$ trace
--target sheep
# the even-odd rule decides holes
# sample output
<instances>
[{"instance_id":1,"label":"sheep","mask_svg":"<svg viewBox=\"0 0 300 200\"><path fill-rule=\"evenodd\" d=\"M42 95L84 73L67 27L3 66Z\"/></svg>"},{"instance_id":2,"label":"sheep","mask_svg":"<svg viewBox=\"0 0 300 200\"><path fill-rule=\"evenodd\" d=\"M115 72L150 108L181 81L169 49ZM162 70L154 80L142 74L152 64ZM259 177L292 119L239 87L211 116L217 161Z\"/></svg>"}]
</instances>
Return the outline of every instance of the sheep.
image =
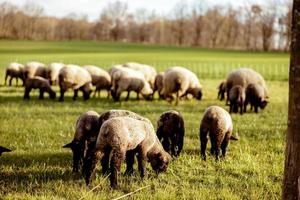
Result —
<instances>
[{"instance_id":1,"label":"sheep","mask_svg":"<svg viewBox=\"0 0 300 200\"><path fill-rule=\"evenodd\" d=\"M124 63L123 67L131 68L132 69L140 72L144 75L145 79L150 85L152 89L154 89L154 85L155 79L157 73L155 68L149 65L137 63L135 62L129 62L125 64Z\"/></svg>"},{"instance_id":2,"label":"sheep","mask_svg":"<svg viewBox=\"0 0 300 200\"><path fill-rule=\"evenodd\" d=\"M249 102L251 106L251 111L253 106L254 106L254 110L256 114L258 111L258 107L262 109L264 109L267 105L268 104L267 97L268 99L267 93L264 87L258 84L249 84L246 89L246 99L244 105L244 112L246 112L246 108Z\"/></svg>"},{"instance_id":3,"label":"sheep","mask_svg":"<svg viewBox=\"0 0 300 200\"><path fill-rule=\"evenodd\" d=\"M184 127L184 121L180 113L176 111L172 110L165 112L159 117L159 118L157 122L157 135L163 146L165 150L173 156L178 157L183 147L184 139L185 128Z\"/></svg>"},{"instance_id":4,"label":"sheep","mask_svg":"<svg viewBox=\"0 0 300 200\"><path fill-rule=\"evenodd\" d=\"M169 68L165 73L163 79L163 86L162 95L163 93L165 99L169 99L171 102L172 98L173 100L172 93L177 93L176 104L177 106L178 102L178 99L182 97L187 96L187 94L192 94L196 99L201 100L202 94L202 87L197 77L194 73L187 69L182 67L176 66L175 67Z\"/></svg>"},{"instance_id":5,"label":"sheep","mask_svg":"<svg viewBox=\"0 0 300 200\"><path fill-rule=\"evenodd\" d=\"M44 78L48 78L48 69L45 64L38 62L33 61L25 64L24 70L23 72L24 80L28 79L26 78L31 78L35 76L39 76Z\"/></svg>"},{"instance_id":6,"label":"sheep","mask_svg":"<svg viewBox=\"0 0 300 200\"><path fill-rule=\"evenodd\" d=\"M161 72L157 74L155 78L153 93L155 93L157 90L160 99L164 98L163 97L162 91L163 87L163 80L164 72Z\"/></svg>"},{"instance_id":7,"label":"sheep","mask_svg":"<svg viewBox=\"0 0 300 200\"><path fill-rule=\"evenodd\" d=\"M92 84L97 87L96 88L94 93L94 97L95 97L97 92L98 92L98 96L100 96L100 93L101 89L106 89L108 94L107 98L109 98L110 94L111 82L111 77L108 72L100 68L95 66L88 65L83 67L84 68L89 72L92 78Z\"/></svg>"},{"instance_id":8,"label":"sheep","mask_svg":"<svg viewBox=\"0 0 300 200\"><path fill-rule=\"evenodd\" d=\"M2 153L6 152L10 152L13 151L4 147L0 146L0 155L1 157Z\"/></svg>"},{"instance_id":9,"label":"sheep","mask_svg":"<svg viewBox=\"0 0 300 200\"><path fill-rule=\"evenodd\" d=\"M237 140L237 137L232 136L232 132L233 128L232 120L228 112L222 108L218 106L211 106L206 109L200 125L200 129L199 133L200 137L200 146L202 159L206 161L206 147L208 139L208 133L211 143L211 154L216 156L216 160L219 160L220 149L222 149L223 158L225 158L226 150L228 144L230 139L233 140Z\"/></svg>"},{"instance_id":10,"label":"sheep","mask_svg":"<svg viewBox=\"0 0 300 200\"><path fill-rule=\"evenodd\" d=\"M32 89L39 89L40 91L39 99L43 99L44 97L44 92L47 92L49 95L50 99L54 99L56 98L56 94L55 91L53 91L50 85L49 80L48 80L44 78L40 77L36 76L38 77L28 78L25 81L24 87L25 85L24 96L24 100L30 98L30 93Z\"/></svg>"},{"instance_id":11,"label":"sheep","mask_svg":"<svg viewBox=\"0 0 300 200\"><path fill-rule=\"evenodd\" d=\"M93 111L88 111L86 112L81 114L78 118L76 122L75 134L73 140L69 143L63 146L63 148L69 148L72 150L73 154L73 172L78 172L78 171L82 164L86 150L91 146L94 146L94 144L98 136L99 130L100 129L99 120L100 115L97 112Z\"/></svg>"},{"instance_id":12,"label":"sheep","mask_svg":"<svg viewBox=\"0 0 300 200\"><path fill-rule=\"evenodd\" d=\"M225 98L226 88L226 80L223 80L218 87L218 99L222 100L221 101Z\"/></svg>"},{"instance_id":13,"label":"sheep","mask_svg":"<svg viewBox=\"0 0 300 200\"><path fill-rule=\"evenodd\" d=\"M18 79L20 79L24 82L23 72L24 68L24 64L23 66L22 64L13 62L14 63L10 63L8 67L6 68L5 81L4 85L6 85L7 78L10 77L9 82L9 86L13 85L12 84L12 79L15 78L16 80L16 86L18 86Z\"/></svg>"},{"instance_id":14,"label":"sheep","mask_svg":"<svg viewBox=\"0 0 300 200\"><path fill-rule=\"evenodd\" d=\"M71 64L64 66L59 72L59 78L60 96L59 101L64 101L64 93L71 87L74 91L73 100L76 100L78 94L78 90L82 91L84 100L88 100L90 96L91 90L91 84L92 80L91 76L88 71L82 68L77 65L72 65Z\"/></svg>"},{"instance_id":15,"label":"sheep","mask_svg":"<svg viewBox=\"0 0 300 200\"><path fill-rule=\"evenodd\" d=\"M241 68L234 70L227 75L226 84L227 102L229 98L229 92L232 87L236 85L241 85L245 90L249 83L256 83L260 85L265 88L266 92L267 90L267 89L265 81L263 77L258 73L252 69L246 68Z\"/></svg>"},{"instance_id":16,"label":"sheep","mask_svg":"<svg viewBox=\"0 0 300 200\"><path fill-rule=\"evenodd\" d=\"M48 77L47 77L49 80L51 85L56 84L58 84L58 77L60 69L66 65L62 63L51 63L48 68Z\"/></svg>"},{"instance_id":17,"label":"sheep","mask_svg":"<svg viewBox=\"0 0 300 200\"><path fill-rule=\"evenodd\" d=\"M112 154L110 164L110 184L112 188L117 188L118 184L117 178L120 171L121 164L125 158L127 152L132 152L132 159L137 152L138 156L138 166L141 177L144 177L145 171L145 163L146 161L150 162L153 170L157 173L166 171L168 165L171 160L171 156L166 152L164 150L156 135L153 127L151 123L127 117L115 117L104 122L101 127L97 140L95 152L87 160L83 174L87 185L89 185L91 175L95 168L96 163L106 157L107 157L106 163L108 166L110 151Z\"/></svg>"},{"instance_id":18,"label":"sheep","mask_svg":"<svg viewBox=\"0 0 300 200\"><path fill-rule=\"evenodd\" d=\"M238 108L240 108L240 113L242 116L243 112L243 108L245 101L246 96L245 91L245 90L242 86L238 85L234 85L229 92L229 93L230 111L228 112L232 113L232 112L236 113L238 112Z\"/></svg>"},{"instance_id":19,"label":"sheep","mask_svg":"<svg viewBox=\"0 0 300 200\"><path fill-rule=\"evenodd\" d=\"M123 91L128 91L127 96L125 100L127 101L129 99L130 91L135 91L137 94L137 99L139 99L139 94L141 93L143 97L147 100L150 100L152 97L153 91L150 86L148 82L145 80L144 75L136 71L129 68L120 68L113 73L112 80L113 80L112 85L111 94L115 101L119 101L120 96Z\"/></svg>"}]
</instances>

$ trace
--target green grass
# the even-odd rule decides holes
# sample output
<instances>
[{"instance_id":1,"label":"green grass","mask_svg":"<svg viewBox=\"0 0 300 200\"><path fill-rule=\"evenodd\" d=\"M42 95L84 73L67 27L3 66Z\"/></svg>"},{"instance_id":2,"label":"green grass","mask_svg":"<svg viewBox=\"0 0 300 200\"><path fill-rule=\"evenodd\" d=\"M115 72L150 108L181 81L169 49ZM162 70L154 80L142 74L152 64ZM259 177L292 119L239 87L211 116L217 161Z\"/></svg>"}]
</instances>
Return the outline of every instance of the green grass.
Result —
<instances>
[{"instance_id":1,"label":"green grass","mask_svg":"<svg viewBox=\"0 0 300 200\"><path fill-rule=\"evenodd\" d=\"M219 105L227 109L222 102L216 100L217 86L222 79L218 76L204 76L199 69L199 75L203 88L204 98L200 101L193 100L180 102L177 107L164 101L156 100L152 102L144 101L136 101L134 93L128 102L116 103L105 98L106 94L102 93L102 99L91 99L85 103L80 97L76 102L71 101L72 92L68 92L64 103L47 99L41 101L37 99L38 91L33 92L30 101L22 101L23 88L0 86L0 145L15 149L12 153L3 154L0 160L0 198L7 199L78 199L88 191L79 175L73 175L71 171L72 156L70 151L60 147L72 140L76 120L80 113L90 110L94 110L100 113L109 109L129 109L149 118L156 128L156 121L162 112L172 109L176 109L182 113L187 127L183 153L170 164L167 172L156 177L148 164L146 178L142 181L137 172L131 177L120 176L120 190L111 191L108 182L98 172L92 186L101 185L96 190L88 195L85 199L108 199L119 196L147 185L151 186L134 195L132 199L280 199L283 168L285 133L287 122L288 83L284 79L274 80L270 78L267 82L270 93L270 103L265 110L257 114L250 112L242 116L236 114L232 115L234 123L234 133L238 132L241 140L230 143L226 160L216 163L213 157L209 155L206 162L201 160L199 154L199 138L198 134L200 122L204 111L209 105ZM288 64L288 55L277 53L256 53L188 48L149 46L130 44L119 44L88 42L30 42L0 41L0 76L3 77L5 66L11 61L17 60L21 62L32 60L39 60L45 62L60 61L82 64L102 64L106 67L113 63L132 61L137 61L147 63L173 63L177 65L184 63L192 63L218 62L226 64L254 62L259 63ZM154 65L160 70L167 66ZM226 74L228 69L224 68L222 73ZM122 173L126 165L122 165ZM0 78L1 84L5 79ZM54 90L59 91L56 85ZM206 71L210 70L208 65ZM101 170L99 166L97 172Z\"/></svg>"}]
</instances>

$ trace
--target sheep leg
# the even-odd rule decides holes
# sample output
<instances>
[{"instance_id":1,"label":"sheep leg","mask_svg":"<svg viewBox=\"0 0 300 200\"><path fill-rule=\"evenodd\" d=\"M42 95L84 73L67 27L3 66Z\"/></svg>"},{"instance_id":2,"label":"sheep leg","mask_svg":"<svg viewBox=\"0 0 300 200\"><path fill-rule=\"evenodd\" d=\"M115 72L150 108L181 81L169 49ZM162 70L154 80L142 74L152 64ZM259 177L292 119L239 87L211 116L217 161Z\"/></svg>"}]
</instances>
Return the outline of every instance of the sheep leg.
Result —
<instances>
[{"instance_id":1,"label":"sheep leg","mask_svg":"<svg viewBox=\"0 0 300 200\"><path fill-rule=\"evenodd\" d=\"M7 72L6 72L4 85L6 85L7 80L8 76Z\"/></svg>"},{"instance_id":2,"label":"sheep leg","mask_svg":"<svg viewBox=\"0 0 300 200\"><path fill-rule=\"evenodd\" d=\"M164 137L162 143L163 147L166 152L170 153L170 141L168 137Z\"/></svg>"},{"instance_id":3,"label":"sheep leg","mask_svg":"<svg viewBox=\"0 0 300 200\"><path fill-rule=\"evenodd\" d=\"M226 136L223 141L221 145L222 153L223 158L225 158L226 153L226 149L228 145L230 137L228 137L229 133L227 133Z\"/></svg>"},{"instance_id":4,"label":"sheep leg","mask_svg":"<svg viewBox=\"0 0 300 200\"><path fill-rule=\"evenodd\" d=\"M108 174L109 170L109 158L111 150L111 149L112 148L108 147L104 149L104 155L101 161L102 170L102 174L104 175Z\"/></svg>"},{"instance_id":5,"label":"sheep leg","mask_svg":"<svg viewBox=\"0 0 300 200\"><path fill-rule=\"evenodd\" d=\"M113 152L110 164L111 173L110 176L110 184L112 188L116 189L118 185L118 175L120 172L121 167L121 163L124 161L126 152L126 149L114 149Z\"/></svg>"},{"instance_id":6,"label":"sheep leg","mask_svg":"<svg viewBox=\"0 0 300 200\"><path fill-rule=\"evenodd\" d=\"M254 109L255 113L258 113L258 106L256 105L254 105Z\"/></svg>"},{"instance_id":7,"label":"sheep leg","mask_svg":"<svg viewBox=\"0 0 300 200\"><path fill-rule=\"evenodd\" d=\"M74 89L73 101L74 100L75 101L78 95L78 89Z\"/></svg>"},{"instance_id":8,"label":"sheep leg","mask_svg":"<svg viewBox=\"0 0 300 200\"><path fill-rule=\"evenodd\" d=\"M101 151L93 151L90 155L86 157L83 164L82 173L84 177L87 186L88 186L90 182L92 174L93 174L95 167L98 161L102 159L104 155L105 154Z\"/></svg>"},{"instance_id":9,"label":"sheep leg","mask_svg":"<svg viewBox=\"0 0 300 200\"><path fill-rule=\"evenodd\" d=\"M240 113L242 116L243 112L243 104L241 102L240 107Z\"/></svg>"},{"instance_id":10,"label":"sheep leg","mask_svg":"<svg viewBox=\"0 0 300 200\"><path fill-rule=\"evenodd\" d=\"M13 85L12 84L12 81L13 77L10 77L9 82L9 86Z\"/></svg>"},{"instance_id":11,"label":"sheep leg","mask_svg":"<svg viewBox=\"0 0 300 200\"><path fill-rule=\"evenodd\" d=\"M65 90L61 89L60 90L60 96L59 101L62 102L64 101L64 96Z\"/></svg>"},{"instance_id":12,"label":"sheep leg","mask_svg":"<svg viewBox=\"0 0 300 200\"><path fill-rule=\"evenodd\" d=\"M30 98L30 94L29 96L31 89L32 88L25 88L24 99L25 101L25 99L29 99Z\"/></svg>"},{"instance_id":13,"label":"sheep leg","mask_svg":"<svg viewBox=\"0 0 300 200\"><path fill-rule=\"evenodd\" d=\"M232 113L233 109L233 105L230 101L229 109L229 113Z\"/></svg>"},{"instance_id":14,"label":"sheep leg","mask_svg":"<svg viewBox=\"0 0 300 200\"><path fill-rule=\"evenodd\" d=\"M125 99L125 101L128 101L130 93L130 91L127 91L127 95Z\"/></svg>"},{"instance_id":15,"label":"sheep leg","mask_svg":"<svg viewBox=\"0 0 300 200\"><path fill-rule=\"evenodd\" d=\"M77 146L74 148L72 148L73 154L73 172L77 172L79 171L80 159L83 158L84 149L83 146L79 145L81 146Z\"/></svg>"},{"instance_id":16,"label":"sheep leg","mask_svg":"<svg viewBox=\"0 0 300 200\"><path fill-rule=\"evenodd\" d=\"M94 99L96 97L97 89L97 87L94 92L93 97Z\"/></svg>"},{"instance_id":17,"label":"sheep leg","mask_svg":"<svg viewBox=\"0 0 300 200\"><path fill-rule=\"evenodd\" d=\"M42 88L41 87L40 92L39 99L44 99L44 89Z\"/></svg>"},{"instance_id":18,"label":"sheep leg","mask_svg":"<svg viewBox=\"0 0 300 200\"><path fill-rule=\"evenodd\" d=\"M18 77L16 77L16 86L18 86Z\"/></svg>"},{"instance_id":19,"label":"sheep leg","mask_svg":"<svg viewBox=\"0 0 300 200\"><path fill-rule=\"evenodd\" d=\"M138 91L137 94L137 98L135 99L140 100L139 93Z\"/></svg>"},{"instance_id":20,"label":"sheep leg","mask_svg":"<svg viewBox=\"0 0 300 200\"><path fill-rule=\"evenodd\" d=\"M201 152L201 156L203 160L206 160L206 152L205 154L208 139L207 136L208 136L208 132L204 129L200 128L200 136L201 148L200 146Z\"/></svg>"},{"instance_id":21,"label":"sheep leg","mask_svg":"<svg viewBox=\"0 0 300 200\"><path fill-rule=\"evenodd\" d=\"M126 156L126 163L127 167L125 173L127 175L132 175L134 170L133 168L134 162L134 157L136 152L133 150L129 150L131 151L127 151Z\"/></svg>"},{"instance_id":22,"label":"sheep leg","mask_svg":"<svg viewBox=\"0 0 300 200\"><path fill-rule=\"evenodd\" d=\"M140 173L141 178L144 178L146 169L146 164L145 160L146 162L146 157L144 153L143 154L142 150L140 150L137 157L138 161L138 169Z\"/></svg>"}]
</instances>

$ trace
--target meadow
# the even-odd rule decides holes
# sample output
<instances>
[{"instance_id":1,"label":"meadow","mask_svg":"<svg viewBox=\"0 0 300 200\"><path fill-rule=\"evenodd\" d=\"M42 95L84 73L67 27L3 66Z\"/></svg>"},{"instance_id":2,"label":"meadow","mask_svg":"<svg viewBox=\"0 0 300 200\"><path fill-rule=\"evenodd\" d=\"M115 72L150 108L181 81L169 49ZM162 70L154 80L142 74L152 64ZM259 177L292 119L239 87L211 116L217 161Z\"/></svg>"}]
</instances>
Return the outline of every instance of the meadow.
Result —
<instances>
[{"instance_id":1,"label":"meadow","mask_svg":"<svg viewBox=\"0 0 300 200\"><path fill-rule=\"evenodd\" d=\"M237 51L230 51L177 47L154 46L148 45L83 42L76 41L68 42L0 41L0 145L11 148L14 152L3 154L0 158L0 199L78 199L86 194L88 190L79 174L73 174L71 170L72 155L70 150L62 149L63 145L71 141L75 130L75 122L80 113L90 110L94 110L100 113L110 109L128 109L149 118L156 128L156 122L162 112L172 109L178 110L182 114L185 121L186 133L183 152L178 159L174 159L170 165L167 172L157 177L152 171L150 165L147 165L147 174L143 181L139 176L137 169L132 177L120 175L119 190L110 190L109 181L100 175L101 169L98 165L96 176L92 183L92 187L100 184L98 188L87 195L85 199L109 199L117 197L145 186L151 186L133 195L130 199L281 199L285 138L287 119L288 87L288 71L289 55L282 53L260 53ZM80 98L76 101L72 101L72 91L68 92L64 103L55 100L38 100L38 91L32 92L30 101L23 101L23 88L3 86L5 68L9 62L15 61L23 63L31 60L35 60L47 63L58 61L77 64L94 64L107 69L113 64L134 61L154 65L159 72L170 66L177 65L185 66L196 72L203 87L203 97L201 101L193 100L181 101L178 106L156 98L154 101L135 101L135 94L131 94L131 99L126 102L114 102L110 99L106 99L106 92L101 93L101 98L92 98L88 101L84 101ZM230 70L241 66L249 66L254 68L265 76L270 94L270 104L263 111L256 114L250 111L243 115L233 114L234 134L238 132L240 137L239 141L232 141L229 145L226 159L221 162L215 162L214 157L208 155L207 162L201 161L199 149L199 128L203 113L209 105L218 105L228 109L223 102L217 101L217 86ZM59 88L55 85L54 89L58 92ZM124 172L124 163L121 170Z\"/></svg>"}]
</instances>

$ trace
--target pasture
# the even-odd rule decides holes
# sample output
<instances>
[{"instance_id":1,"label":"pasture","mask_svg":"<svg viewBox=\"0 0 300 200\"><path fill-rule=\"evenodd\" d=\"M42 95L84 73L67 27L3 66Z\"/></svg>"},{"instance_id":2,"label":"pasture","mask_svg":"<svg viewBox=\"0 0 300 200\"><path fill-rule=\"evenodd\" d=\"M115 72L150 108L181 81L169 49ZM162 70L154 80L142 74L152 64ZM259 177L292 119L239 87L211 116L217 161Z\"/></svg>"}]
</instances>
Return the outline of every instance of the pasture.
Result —
<instances>
[{"instance_id":1,"label":"pasture","mask_svg":"<svg viewBox=\"0 0 300 200\"><path fill-rule=\"evenodd\" d=\"M185 121L186 133L182 155L170 164L167 172L157 177L152 171L148 163L147 168L147 175L142 181L136 169L133 177L120 176L120 189L114 191L110 189L108 180L101 176L99 165L92 186L100 185L96 190L88 194L85 199L109 199L120 196L144 186L151 186L134 195L130 199L280 199L283 170L285 135L287 122L288 84L288 71L289 55L281 53L260 53L156 46L89 42L54 42L0 41L0 145L11 148L14 152L3 154L0 158L0 198L7 199L78 199L86 194L88 190L80 176L72 173L71 169L72 155L70 151L61 147L72 140L76 120L80 113L90 110L94 110L100 113L109 109L128 109L149 118L156 129L156 122L161 113L171 109L175 109L181 112ZM10 62L15 61L23 63L32 60L40 61L46 63L57 61L81 65L86 64L94 64L107 69L113 64L134 61L153 65L160 72L170 66L177 65L185 66L196 72L203 87L203 99L199 101L195 100L181 101L177 107L162 100L158 100L156 96L154 101L135 100L135 94L131 93L131 99L127 102L123 101L119 103L106 98L106 92L101 92L101 98L92 98L86 102L82 100L80 94L77 101L72 101L72 91L66 93L65 102L61 103L57 99L53 101L48 99L38 101L38 91L32 92L30 101L23 101L23 87L3 87L5 66ZM234 133L239 132L240 140L230 142L226 159L221 162L216 163L213 156L208 156L206 162L201 160L199 146L199 127L203 112L209 105L219 105L225 108L225 102L217 101L217 86L230 70L240 66L251 66L264 75L269 89L270 97L270 103L265 110L256 114L250 111L243 115L233 114ZM59 88L54 86L58 96ZM122 164L122 173L126 165Z\"/></svg>"}]
</instances>

